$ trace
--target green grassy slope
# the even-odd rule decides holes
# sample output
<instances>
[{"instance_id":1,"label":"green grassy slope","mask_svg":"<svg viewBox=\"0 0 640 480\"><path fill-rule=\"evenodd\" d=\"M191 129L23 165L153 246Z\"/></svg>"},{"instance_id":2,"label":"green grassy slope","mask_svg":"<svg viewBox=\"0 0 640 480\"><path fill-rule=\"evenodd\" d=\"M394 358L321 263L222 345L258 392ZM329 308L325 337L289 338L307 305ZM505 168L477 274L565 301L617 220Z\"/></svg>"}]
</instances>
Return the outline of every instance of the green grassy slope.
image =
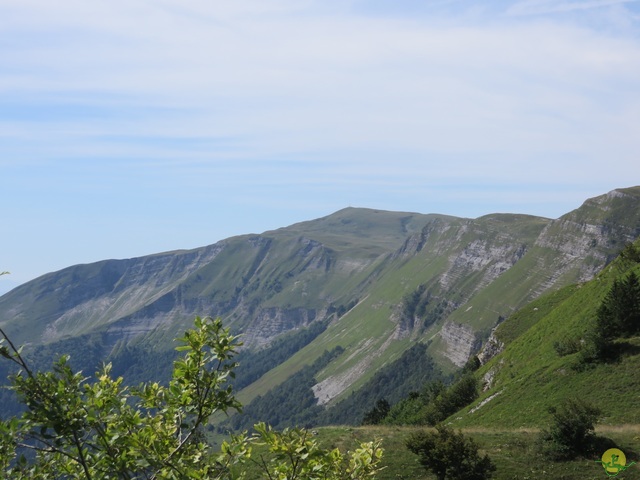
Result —
<instances>
[{"instance_id":1,"label":"green grassy slope","mask_svg":"<svg viewBox=\"0 0 640 480\"><path fill-rule=\"evenodd\" d=\"M497 328L495 336L506 344L505 350L481 368L477 374L484 379L493 372L492 386L472 405L452 417L454 425L510 428L537 427L545 424L549 417L548 408L569 397L581 398L601 408L604 413L603 424L613 425L640 423L640 338L625 339L626 351L617 362L601 364L583 369L576 369L579 353L560 357L554 348L554 342L570 339L582 339L595 317L596 311L615 278L625 271L617 261L608 267L592 281L566 288L536 300L507 320ZM489 398L493 398L483 406L476 408ZM640 274L640 266L635 266L635 271Z\"/></svg>"},{"instance_id":2,"label":"green grassy slope","mask_svg":"<svg viewBox=\"0 0 640 480\"><path fill-rule=\"evenodd\" d=\"M434 218L455 218L438 215L388 211L349 207L319 219L303 222L269 232L265 232L265 236L278 235L291 237L304 236L315 239L330 248L337 251L347 251L362 252L361 246L367 244L365 251L373 251L375 255L399 248L409 235L420 232L426 223Z\"/></svg>"},{"instance_id":3,"label":"green grassy slope","mask_svg":"<svg viewBox=\"0 0 640 480\"><path fill-rule=\"evenodd\" d=\"M255 305L314 308L327 306L327 298L349 298L361 279L357 274L381 255L389 254L401 246L408 235L422 228L431 216L410 213L377 211L364 209L346 209L330 216L259 235L245 235L228 239L211 246L189 251L170 252L127 260L111 260L75 266L49 274L19 287L0 298L0 321L18 343L55 341L67 335L83 334L120 320L129 322L134 318L159 316L178 306L173 314L163 322L165 327L176 322L181 330L192 320L191 313L228 316L229 322L237 322L240 329L249 309ZM233 311L239 304L244 307L234 316Z\"/></svg>"}]
</instances>

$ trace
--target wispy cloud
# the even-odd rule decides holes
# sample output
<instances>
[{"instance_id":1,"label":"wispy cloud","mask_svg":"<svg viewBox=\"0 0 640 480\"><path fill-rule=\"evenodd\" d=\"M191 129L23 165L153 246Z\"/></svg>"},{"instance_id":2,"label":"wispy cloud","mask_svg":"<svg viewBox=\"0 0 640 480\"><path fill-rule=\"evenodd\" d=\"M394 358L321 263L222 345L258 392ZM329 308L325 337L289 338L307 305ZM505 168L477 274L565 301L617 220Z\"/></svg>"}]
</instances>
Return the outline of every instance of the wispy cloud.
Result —
<instances>
[{"instance_id":1,"label":"wispy cloud","mask_svg":"<svg viewBox=\"0 0 640 480\"><path fill-rule=\"evenodd\" d=\"M586 1L582 0L571 1L563 0L524 0L511 5L507 10L507 14L517 16L540 15L552 13L563 13L586 10L599 9L616 5L638 3L638 0L590 0Z\"/></svg>"},{"instance_id":2,"label":"wispy cloud","mask_svg":"<svg viewBox=\"0 0 640 480\"><path fill-rule=\"evenodd\" d=\"M638 50L636 44L603 37L594 32L550 26L430 28L417 23L344 17L329 18L276 16L261 18L240 11L220 10L197 3L199 18L181 16L171 24L167 2L164 8L116 9L90 18L58 12L59 23L48 23L60 38L59 45L39 46L21 45L3 59L7 71L23 71L4 90L27 98L35 93L42 98L42 113L34 112L35 122L61 108L66 116L84 123L82 112L101 110L105 113L99 121L107 133L131 132L132 125L143 137L153 131L162 136L242 136L259 148L299 149L314 143L337 147L349 145L374 145L452 148L461 132L465 133L469 150L500 140L499 133L509 124L531 133L531 118L524 115L534 109L539 114L565 112L566 117L584 118L593 100L590 90L604 89L617 77L627 83L637 79ZM68 102L61 106L45 96L59 96L62 91ZM120 117L111 122L102 101ZM80 18L72 26L70 18Z\"/></svg>"},{"instance_id":3,"label":"wispy cloud","mask_svg":"<svg viewBox=\"0 0 640 480\"><path fill-rule=\"evenodd\" d=\"M97 211L105 221L81 232L99 246L113 227L106 219L117 219L117 228L148 231L155 242L170 236L152 233L167 223L164 211L196 238L214 240L225 234L278 226L349 204L418 211L444 210L469 216L491 210L490 198L517 203L518 190L528 200L551 185L581 196L584 189L602 190L632 182L640 149L640 47L637 24L631 20L629 34L578 21L571 14L588 11L631 12L639 2L590 1L482 2L462 1L382 2L371 0L244 0L240 1L164 0L155 3L138 0L7 0L0 3L0 69L0 168L13 179L2 193L3 218L11 218L12 229L23 229L58 216L71 233L77 217L84 221ZM150 238L141 236L137 253L187 246L177 236L173 244L147 244ZM134 239L115 237L109 244L129 245ZM538 199L547 209L551 195ZM478 198L471 206L455 202ZM198 232L206 217L205 233Z\"/></svg>"}]
</instances>

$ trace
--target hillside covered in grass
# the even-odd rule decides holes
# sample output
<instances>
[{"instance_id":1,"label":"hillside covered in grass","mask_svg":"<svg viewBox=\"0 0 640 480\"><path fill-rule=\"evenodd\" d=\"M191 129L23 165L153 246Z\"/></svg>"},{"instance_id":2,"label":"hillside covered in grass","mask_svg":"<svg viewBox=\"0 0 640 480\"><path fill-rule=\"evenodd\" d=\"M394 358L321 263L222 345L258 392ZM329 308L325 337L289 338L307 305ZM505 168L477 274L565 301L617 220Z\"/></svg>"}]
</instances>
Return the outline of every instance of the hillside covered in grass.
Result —
<instances>
[{"instance_id":1,"label":"hillside covered in grass","mask_svg":"<svg viewBox=\"0 0 640 480\"><path fill-rule=\"evenodd\" d=\"M540 427L548 421L549 409L567 398L579 398L603 410L602 425L640 424L640 338L637 334L612 340L616 353L612 358L598 362L584 362L584 349L588 347L599 309L615 281L640 273L640 266L636 260L618 258L591 281L570 286L536 300L507 319L496 328L491 341L502 347L503 351L484 364L476 374L484 390L475 402L449 419L455 426L505 428L519 428Z\"/></svg>"}]
</instances>

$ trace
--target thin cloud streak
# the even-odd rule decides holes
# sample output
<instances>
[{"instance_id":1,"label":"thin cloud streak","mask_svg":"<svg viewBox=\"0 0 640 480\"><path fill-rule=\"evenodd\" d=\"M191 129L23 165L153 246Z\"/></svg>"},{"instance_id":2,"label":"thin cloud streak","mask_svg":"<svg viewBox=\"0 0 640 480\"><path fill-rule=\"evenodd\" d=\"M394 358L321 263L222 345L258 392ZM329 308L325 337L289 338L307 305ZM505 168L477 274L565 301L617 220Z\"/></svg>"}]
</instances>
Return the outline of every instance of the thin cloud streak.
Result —
<instances>
[{"instance_id":1,"label":"thin cloud streak","mask_svg":"<svg viewBox=\"0 0 640 480\"><path fill-rule=\"evenodd\" d=\"M325 127L338 143L341 131L348 134L347 142L358 138L358 132L347 126L360 124L364 143L387 137L390 144L410 139L398 135L403 130L387 128L394 122L431 127L449 123L458 125L462 118L455 113L464 111L470 125L478 126L488 113L503 117L509 123L523 101L522 88L526 77L541 78L548 87L533 98L536 104L556 109L559 99L580 95L580 90L569 96L569 85L587 88L600 88L617 72L627 76L629 84L640 76L630 65L638 65L639 54L635 45L568 30L539 27L486 32L481 29L406 32L398 25L384 25L387 30L379 31L371 26L336 21L336 39L323 44L314 40L327 25L305 25L304 30L315 33L302 38L284 24L276 24L256 36L267 39L275 31L284 32L255 51L255 44L236 42L233 36L220 43L232 45L243 62L216 56L200 71L197 58L189 59L190 45L177 46L176 51L184 52L185 58L170 62L172 74L153 75L162 58L141 51L137 63L152 66L117 82L100 72L94 77L89 77L77 88L101 91L116 88L133 95L137 92L150 103L158 102L183 108L204 107L207 113L192 115L195 120L184 125L183 130L199 129L196 134L209 133L214 129L222 135L253 135L282 142L283 135L298 138L301 131L306 136ZM102 52L105 64L118 63L119 50ZM67 69L74 72L94 71L81 62ZM350 52L339 45L354 45L353 31L365 32L355 37L356 46ZM433 112L421 121L416 119L425 112ZM181 126L168 123L165 128L173 130ZM58 87L39 85L38 91ZM395 68L404 75L389 74ZM301 142L314 139L303 136ZM380 51L385 43L387 53ZM297 69L286 68L294 63ZM407 135L416 141L416 134Z\"/></svg>"},{"instance_id":2,"label":"thin cloud streak","mask_svg":"<svg viewBox=\"0 0 640 480\"><path fill-rule=\"evenodd\" d=\"M568 202L636 182L640 116L640 45L632 14L628 32L596 27L574 15L591 10L608 22L635 7L636 2L560 1L500 3L429 1L421 11L403 10L401 3L384 5L389 15L374 12L378 1L245 0L234 2L196 0L155 2L112 0L81 1L7 0L0 5L0 41L11 48L0 49L0 166L11 179L2 199L3 218L12 218L8 228L19 231L43 223L51 228L51 251L67 248L75 234L96 246L82 261L211 243L227 234L273 228L352 205L474 216L533 202L528 212L546 216L563 213ZM125 233L105 243L110 231L143 232L129 240ZM23 247L17 238L7 246L12 253ZM49 218L60 216L58 228Z\"/></svg>"},{"instance_id":3,"label":"thin cloud streak","mask_svg":"<svg viewBox=\"0 0 640 480\"><path fill-rule=\"evenodd\" d=\"M613 6L627 4L638 3L638 0L602 0L580 1L535 0L527 0L518 2L507 9L506 14L513 16L519 16L542 15L554 13L566 13L585 10L600 9Z\"/></svg>"}]
</instances>

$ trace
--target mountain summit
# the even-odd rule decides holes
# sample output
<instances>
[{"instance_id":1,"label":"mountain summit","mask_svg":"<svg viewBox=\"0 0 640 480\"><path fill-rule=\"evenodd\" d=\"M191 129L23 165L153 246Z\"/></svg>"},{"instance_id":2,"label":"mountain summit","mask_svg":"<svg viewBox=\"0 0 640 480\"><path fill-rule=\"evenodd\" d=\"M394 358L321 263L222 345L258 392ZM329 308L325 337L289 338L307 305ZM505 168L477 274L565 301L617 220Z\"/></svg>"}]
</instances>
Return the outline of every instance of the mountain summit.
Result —
<instances>
[{"instance_id":1,"label":"mountain summit","mask_svg":"<svg viewBox=\"0 0 640 480\"><path fill-rule=\"evenodd\" d=\"M33 280L0 297L0 324L17 344L26 344L34 351L54 353L68 352L88 370L104 359L112 360L124 376L171 363L173 347L172 339L182 333L196 315L220 316L235 332L242 332L246 351L260 351L292 332L310 331L307 341L242 391L241 400L248 401L270 389L337 346L343 349L316 376L313 391L319 404L329 404L360 387L371 374L417 343L428 343L428 350L445 372L461 367L476 352L498 322L543 293L593 278L626 244L640 236L640 186L616 190L584 202L583 206L556 219L514 214L493 214L474 219L437 215L348 208L328 216L257 235L238 236L201 248L69 267Z\"/></svg>"}]
</instances>

